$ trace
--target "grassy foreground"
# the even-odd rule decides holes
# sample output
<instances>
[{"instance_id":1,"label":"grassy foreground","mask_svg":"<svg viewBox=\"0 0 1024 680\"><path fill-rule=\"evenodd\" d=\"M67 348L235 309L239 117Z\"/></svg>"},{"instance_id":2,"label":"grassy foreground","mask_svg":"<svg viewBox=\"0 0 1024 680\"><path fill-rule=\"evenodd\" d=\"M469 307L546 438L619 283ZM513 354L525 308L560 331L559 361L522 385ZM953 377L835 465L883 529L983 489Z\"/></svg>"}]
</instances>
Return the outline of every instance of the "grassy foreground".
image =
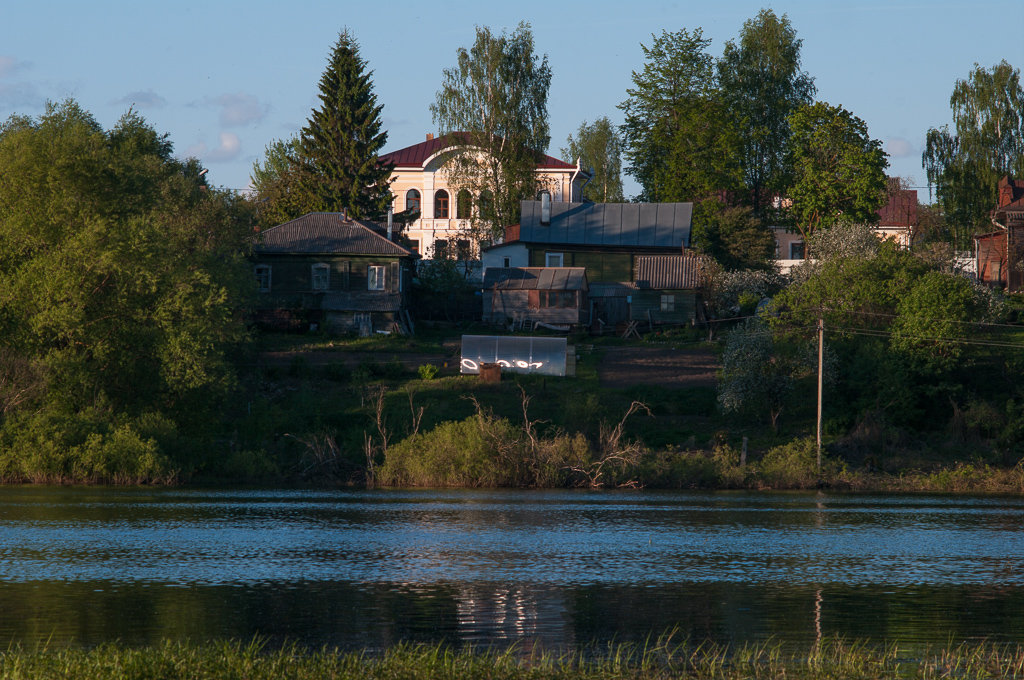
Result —
<instances>
[{"instance_id":1,"label":"grassy foreground","mask_svg":"<svg viewBox=\"0 0 1024 680\"><path fill-rule=\"evenodd\" d=\"M787 653L774 644L758 644L731 650L722 646L660 643L645 645L615 644L590 653L534 654L515 647L501 651L451 650L440 646L400 645L379 656L330 650L309 652L295 645L269 651L259 643L224 642L201 645L168 642L158 647L135 649L109 645L89 650L74 649L29 651L14 648L0 654L0 679L88 678L92 680L188 678L217 680L230 678L261 679L418 679L437 678L566 679L702 679L778 678L851 680L889 678L1024 678L1024 646L981 643L927 651L910 657L893 645L882 649L830 639L803 652Z\"/></svg>"}]
</instances>

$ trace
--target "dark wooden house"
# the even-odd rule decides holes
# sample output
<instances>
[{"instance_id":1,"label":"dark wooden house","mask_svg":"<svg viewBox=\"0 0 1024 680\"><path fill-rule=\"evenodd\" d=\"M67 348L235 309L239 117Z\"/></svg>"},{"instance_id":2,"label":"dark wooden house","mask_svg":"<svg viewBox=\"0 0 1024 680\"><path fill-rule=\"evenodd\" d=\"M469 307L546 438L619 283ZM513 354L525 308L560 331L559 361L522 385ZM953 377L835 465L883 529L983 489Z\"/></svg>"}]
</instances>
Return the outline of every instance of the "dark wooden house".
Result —
<instances>
[{"instance_id":1,"label":"dark wooden house","mask_svg":"<svg viewBox=\"0 0 1024 680\"><path fill-rule=\"evenodd\" d=\"M376 330L401 329L408 310L409 291L416 255L374 230L372 223L348 219L341 213L312 213L266 230L256 237L253 250L253 266L258 289L255 317L257 322L269 326L302 329L321 326L330 331L370 333Z\"/></svg>"},{"instance_id":2,"label":"dark wooden house","mask_svg":"<svg viewBox=\"0 0 1024 680\"><path fill-rule=\"evenodd\" d=\"M686 255L690 244L692 203L563 203L536 201L522 201L521 223L507 229L503 243L483 249L484 272L502 268L577 267L585 269L589 290L590 309L581 310L581 314L606 327L632 320L671 323L687 323L694 318L699 280L684 271L693 255Z\"/></svg>"},{"instance_id":3,"label":"dark wooden house","mask_svg":"<svg viewBox=\"0 0 1024 680\"><path fill-rule=\"evenodd\" d=\"M1024 210L1024 181L1011 179L1007 176L1001 179L998 186L998 206L990 215L996 231L974 237L977 262L977 275L979 280L992 286L1005 287L1008 292L1019 292L1024 290Z\"/></svg>"},{"instance_id":4,"label":"dark wooden house","mask_svg":"<svg viewBox=\"0 0 1024 680\"><path fill-rule=\"evenodd\" d=\"M588 282L585 270L580 267L527 267L523 268L491 268L485 271L483 286L483 322L504 324L512 328L528 326L538 323L561 327L589 324Z\"/></svg>"}]
</instances>

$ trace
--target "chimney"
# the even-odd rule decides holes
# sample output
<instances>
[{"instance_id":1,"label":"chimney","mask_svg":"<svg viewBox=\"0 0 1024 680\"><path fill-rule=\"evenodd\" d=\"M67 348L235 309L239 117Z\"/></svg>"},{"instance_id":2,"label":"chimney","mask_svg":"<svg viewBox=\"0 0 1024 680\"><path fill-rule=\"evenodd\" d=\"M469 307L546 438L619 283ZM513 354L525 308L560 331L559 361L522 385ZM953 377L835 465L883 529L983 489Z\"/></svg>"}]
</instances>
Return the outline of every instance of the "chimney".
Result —
<instances>
[{"instance_id":1,"label":"chimney","mask_svg":"<svg viewBox=\"0 0 1024 680\"><path fill-rule=\"evenodd\" d=\"M389 205L387 213L387 238L390 242L394 240L393 235L393 205Z\"/></svg>"},{"instance_id":2,"label":"chimney","mask_svg":"<svg viewBox=\"0 0 1024 680\"><path fill-rule=\"evenodd\" d=\"M426 141L432 141L434 138L434 134L432 133L426 133Z\"/></svg>"},{"instance_id":3,"label":"chimney","mask_svg":"<svg viewBox=\"0 0 1024 680\"><path fill-rule=\"evenodd\" d=\"M549 192L543 191L541 194L541 217L540 222L542 226L549 226L551 222L551 196Z\"/></svg>"},{"instance_id":4,"label":"chimney","mask_svg":"<svg viewBox=\"0 0 1024 680\"><path fill-rule=\"evenodd\" d=\"M1003 207L1013 202L1013 189L1010 178L1007 174L998 182L998 207Z\"/></svg>"}]
</instances>

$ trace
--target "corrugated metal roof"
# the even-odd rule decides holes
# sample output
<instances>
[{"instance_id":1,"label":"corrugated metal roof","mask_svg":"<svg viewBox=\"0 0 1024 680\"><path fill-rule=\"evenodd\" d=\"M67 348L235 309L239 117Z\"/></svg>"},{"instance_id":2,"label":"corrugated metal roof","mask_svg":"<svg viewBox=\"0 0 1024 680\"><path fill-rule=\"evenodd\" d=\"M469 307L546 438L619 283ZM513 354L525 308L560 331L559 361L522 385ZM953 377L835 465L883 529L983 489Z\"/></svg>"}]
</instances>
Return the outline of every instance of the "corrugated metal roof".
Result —
<instances>
[{"instance_id":1,"label":"corrugated metal roof","mask_svg":"<svg viewBox=\"0 0 1024 680\"><path fill-rule=\"evenodd\" d=\"M702 270L706 260L700 256L694 255L658 255L654 256L637 256L635 260L634 280L639 288L671 290L694 289L702 286Z\"/></svg>"},{"instance_id":2,"label":"corrugated metal roof","mask_svg":"<svg viewBox=\"0 0 1024 680\"><path fill-rule=\"evenodd\" d=\"M551 202L551 217L549 225L541 225L541 201L522 201L519 239L524 242L557 244L623 247L652 247L680 249L690 245L692 203L581 203Z\"/></svg>"},{"instance_id":3,"label":"corrugated metal roof","mask_svg":"<svg viewBox=\"0 0 1024 680\"><path fill-rule=\"evenodd\" d=\"M412 252L377 233L365 224L355 220L345 221L342 213L310 213L301 217L263 231L256 238L254 249L256 253L297 254L327 254L340 253L415 257Z\"/></svg>"},{"instance_id":4,"label":"corrugated metal roof","mask_svg":"<svg viewBox=\"0 0 1024 680\"><path fill-rule=\"evenodd\" d=\"M490 267L485 270L483 285L485 289L520 290L587 290L588 286L584 267L542 267L508 268Z\"/></svg>"},{"instance_id":5,"label":"corrugated metal roof","mask_svg":"<svg viewBox=\"0 0 1024 680\"><path fill-rule=\"evenodd\" d=\"M379 157L381 161L392 163L395 168L422 168L428 159L446 148L452 147L460 141L464 142L467 137L466 133L456 133L444 135L407 147L386 153ZM575 165L547 155L542 155L536 166L543 169L575 170Z\"/></svg>"}]
</instances>

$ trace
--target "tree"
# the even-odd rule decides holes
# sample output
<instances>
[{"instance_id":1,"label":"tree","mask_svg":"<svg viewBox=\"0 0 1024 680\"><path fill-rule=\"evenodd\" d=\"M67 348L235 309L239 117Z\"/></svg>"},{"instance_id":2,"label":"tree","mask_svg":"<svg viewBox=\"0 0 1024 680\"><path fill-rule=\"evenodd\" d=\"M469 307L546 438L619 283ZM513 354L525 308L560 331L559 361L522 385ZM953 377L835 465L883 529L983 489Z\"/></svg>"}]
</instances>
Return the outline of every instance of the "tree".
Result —
<instances>
[{"instance_id":1,"label":"tree","mask_svg":"<svg viewBox=\"0 0 1024 680\"><path fill-rule=\"evenodd\" d=\"M317 211L340 212L346 210L356 218L376 217L385 213L390 201L389 180L392 168L377 159L387 141L387 133L382 130L381 113L383 106L378 104L366 62L360 57L357 42L347 30L339 35L320 81L320 107L313 110L299 137L298 172L299 202L303 212Z\"/></svg>"},{"instance_id":2,"label":"tree","mask_svg":"<svg viewBox=\"0 0 1024 680\"><path fill-rule=\"evenodd\" d=\"M107 132L73 100L58 105L50 104L40 119L12 118L0 128L0 346L0 357L15 360L16 384L32 386L35 374L46 384L32 408L71 414L100 413L109 421L151 413L181 414L201 402L207 406L232 385L234 375L225 353L245 335L238 309L252 289L251 271L242 257L251 229L244 202L231 193L207 187L197 160L176 161L166 135L159 135L132 111Z\"/></svg>"},{"instance_id":3,"label":"tree","mask_svg":"<svg viewBox=\"0 0 1024 680\"><path fill-rule=\"evenodd\" d=\"M742 177L739 162L739 139L736 122L717 88L713 58L706 52L710 43L699 28L691 32L685 29L672 33L664 30L660 36L653 35L651 47L640 44L646 60L643 70L632 74L634 87L627 89L628 99L618 106L626 115L622 128L628 172L638 180L642 188L640 199L646 201L700 201L716 193L738 188Z\"/></svg>"},{"instance_id":4,"label":"tree","mask_svg":"<svg viewBox=\"0 0 1024 680\"><path fill-rule=\"evenodd\" d=\"M433 119L453 147L445 163L451 185L476 197L488 196L486 207L481 205L471 222L474 235L480 239L498 236L505 227L519 222L520 200L534 197L537 187L536 164L550 142L547 108L551 72L546 55L542 58L535 56L533 36L529 24L523 22L513 33L494 35L488 27L478 27L473 47L457 49L457 66L443 71L442 85L431 108Z\"/></svg>"},{"instance_id":5,"label":"tree","mask_svg":"<svg viewBox=\"0 0 1024 680\"><path fill-rule=\"evenodd\" d=\"M585 120L580 126L575 137L571 135L567 138L568 146L561 149L562 158L568 162L575 162L580 159L583 167L589 169L594 175L584 188L582 200L601 202L623 202L623 190L621 178L621 160L622 140L618 132L607 117L602 117L589 124Z\"/></svg>"},{"instance_id":6,"label":"tree","mask_svg":"<svg viewBox=\"0 0 1024 680\"><path fill-rule=\"evenodd\" d=\"M840 106L832 106L823 101L799 108L789 119L792 135L788 157L795 173L789 193L797 226L806 241L818 230L832 226L841 216L848 221L876 222L876 211L884 204L887 186L885 172L888 162L880 141L869 138L866 123Z\"/></svg>"},{"instance_id":7,"label":"tree","mask_svg":"<svg viewBox=\"0 0 1024 680\"><path fill-rule=\"evenodd\" d=\"M726 207L716 201L708 201L701 209L706 213L700 224L695 226L691 242L696 249L712 257L728 270L740 270L744 269L767 270L774 269L773 257L775 248L775 240L771 230L764 227L751 208L746 206Z\"/></svg>"},{"instance_id":8,"label":"tree","mask_svg":"<svg viewBox=\"0 0 1024 680\"><path fill-rule=\"evenodd\" d=\"M738 42L727 41L722 58L717 63L719 84L729 108L741 122L741 163L745 185L749 191L755 211L759 216L773 195L783 193L788 186L790 171L786 163L786 151L790 135L789 116L801 106L812 103L815 89L813 78L800 69L800 52L802 44L785 13L780 19L771 9L762 9L756 18L745 21Z\"/></svg>"},{"instance_id":9,"label":"tree","mask_svg":"<svg viewBox=\"0 0 1024 680\"><path fill-rule=\"evenodd\" d=\"M300 143L297 135L287 139L277 139L267 145L263 162L255 161L251 175L251 184L255 193L255 199L259 221L263 227L271 227L301 216L309 212L304 205L298 185L298 169L300 165Z\"/></svg>"},{"instance_id":10,"label":"tree","mask_svg":"<svg viewBox=\"0 0 1024 680\"><path fill-rule=\"evenodd\" d=\"M997 205L997 183L1004 174L1024 176L1024 90L1020 83L1019 71L1004 60L988 70L976 65L966 80L957 80L949 102L953 113L954 133L946 126L928 129L922 164L927 171L928 181L936 185L938 200L947 218L954 226L962 225L970 228L957 235L956 247L965 248L975 227L985 227L988 213Z\"/></svg>"}]
</instances>

